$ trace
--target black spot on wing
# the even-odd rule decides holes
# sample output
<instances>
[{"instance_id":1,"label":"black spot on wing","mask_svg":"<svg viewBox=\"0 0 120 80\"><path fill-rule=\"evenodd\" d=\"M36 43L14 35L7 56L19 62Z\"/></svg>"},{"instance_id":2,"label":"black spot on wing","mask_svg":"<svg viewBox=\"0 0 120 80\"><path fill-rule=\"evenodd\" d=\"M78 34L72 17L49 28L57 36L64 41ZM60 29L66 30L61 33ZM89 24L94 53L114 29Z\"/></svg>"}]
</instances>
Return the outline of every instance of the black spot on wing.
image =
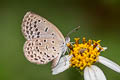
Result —
<instances>
[{"instance_id":1,"label":"black spot on wing","mask_svg":"<svg viewBox=\"0 0 120 80\"><path fill-rule=\"evenodd\" d=\"M54 33L50 34L53 35L54 35Z\"/></svg>"},{"instance_id":2,"label":"black spot on wing","mask_svg":"<svg viewBox=\"0 0 120 80\"><path fill-rule=\"evenodd\" d=\"M48 26L45 30L46 33L48 30Z\"/></svg>"},{"instance_id":3,"label":"black spot on wing","mask_svg":"<svg viewBox=\"0 0 120 80\"><path fill-rule=\"evenodd\" d=\"M46 45L46 50L48 50L48 47Z\"/></svg>"},{"instance_id":4,"label":"black spot on wing","mask_svg":"<svg viewBox=\"0 0 120 80\"><path fill-rule=\"evenodd\" d=\"M37 27L35 23L34 28L36 28Z\"/></svg>"},{"instance_id":5,"label":"black spot on wing","mask_svg":"<svg viewBox=\"0 0 120 80\"><path fill-rule=\"evenodd\" d=\"M38 28L36 28L35 31L38 31Z\"/></svg>"},{"instance_id":6,"label":"black spot on wing","mask_svg":"<svg viewBox=\"0 0 120 80\"><path fill-rule=\"evenodd\" d=\"M37 32L37 36L41 35L40 34L40 32Z\"/></svg>"},{"instance_id":7,"label":"black spot on wing","mask_svg":"<svg viewBox=\"0 0 120 80\"><path fill-rule=\"evenodd\" d=\"M33 55L30 55L31 58L33 58Z\"/></svg>"},{"instance_id":8,"label":"black spot on wing","mask_svg":"<svg viewBox=\"0 0 120 80\"><path fill-rule=\"evenodd\" d=\"M47 40L44 40L45 43Z\"/></svg>"},{"instance_id":9,"label":"black spot on wing","mask_svg":"<svg viewBox=\"0 0 120 80\"><path fill-rule=\"evenodd\" d=\"M36 21L33 23L36 24L38 22Z\"/></svg>"},{"instance_id":10,"label":"black spot on wing","mask_svg":"<svg viewBox=\"0 0 120 80\"><path fill-rule=\"evenodd\" d=\"M54 55L51 56L54 58Z\"/></svg>"},{"instance_id":11,"label":"black spot on wing","mask_svg":"<svg viewBox=\"0 0 120 80\"><path fill-rule=\"evenodd\" d=\"M34 60L39 60L36 58L34 58Z\"/></svg>"},{"instance_id":12,"label":"black spot on wing","mask_svg":"<svg viewBox=\"0 0 120 80\"><path fill-rule=\"evenodd\" d=\"M43 43L39 43L40 47L42 44Z\"/></svg>"},{"instance_id":13,"label":"black spot on wing","mask_svg":"<svg viewBox=\"0 0 120 80\"><path fill-rule=\"evenodd\" d=\"M42 59L40 58L42 57L38 56L39 59Z\"/></svg>"},{"instance_id":14,"label":"black spot on wing","mask_svg":"<svg viewBox=\"0 0 120 80\"><path fill-rule=\"evenodd\" d=\"M52 43L55 43L53 40Z\"/></svg>"},{"instance_id":15,"label":"black spot on wing","mask_svg":"<svg viewBox=\"0 0 120 80\"><path fill-rule=\"evenodd\" d=\"M41 20L38 20L39 23Z\"/></svg>"},{"instance_id":16,"label":"black spot on wing","mask_svg":"<svg viewBox=\"0 0 120 80\"><path fill-rule=\"evenodd\" d=\"M42 52L39 53L42 54Z\"/></svg>"}]
</instances>

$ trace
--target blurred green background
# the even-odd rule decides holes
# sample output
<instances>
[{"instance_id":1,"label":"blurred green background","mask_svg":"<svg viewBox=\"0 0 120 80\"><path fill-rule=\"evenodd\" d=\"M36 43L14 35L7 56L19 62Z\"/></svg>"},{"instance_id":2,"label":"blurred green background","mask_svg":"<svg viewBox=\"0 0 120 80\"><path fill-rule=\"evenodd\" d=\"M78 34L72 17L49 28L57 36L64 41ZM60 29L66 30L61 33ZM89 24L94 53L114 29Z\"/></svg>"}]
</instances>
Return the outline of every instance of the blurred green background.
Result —
<instances>
[{"instance_id":1,"label":"blurred green background","mask_svg":"<svg viewBox=\"0 0 120 80\"><path fill-rule=\"evenodd\" d=\"M78 26L81 26L80 30L70 36L72 40L72 42L74 37L78 37L82 38L84 35L87 39L102 40L101 44L108 47L108 50L100 54L114 61L120 65L120 13L120 1L118 0L0 0L0 80L75 80L83 80L83 78L78 71L72 68L71 68L60 74L54 76L51 74L51 70L50 63L46 65L39 65L33 64L27 61L24 56L23 49L23 45L25 41L25 40L21 32L21 24L23 17L27 11L32 11L44 17L50 21L57 26L64 35L65 36L69 31ZM120 80L120 73L117 73L100 64L97 65L104 71L104 72L108 80Z\"/></svg>"}]
</instances>

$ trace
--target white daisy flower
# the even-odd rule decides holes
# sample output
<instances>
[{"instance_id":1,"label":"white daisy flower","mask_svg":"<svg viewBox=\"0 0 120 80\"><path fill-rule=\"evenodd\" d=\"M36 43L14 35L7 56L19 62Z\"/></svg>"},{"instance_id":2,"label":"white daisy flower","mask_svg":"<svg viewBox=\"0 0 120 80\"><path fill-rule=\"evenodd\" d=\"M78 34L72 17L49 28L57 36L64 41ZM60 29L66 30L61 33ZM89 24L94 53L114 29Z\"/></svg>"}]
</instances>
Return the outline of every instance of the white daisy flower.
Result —
<instances>
[{"instance_id":1,"label":"white daisy flower","mask_svg":"<svg viewBox=\"0 0 120 80\"><path fill-rule=\"evenodd\" d=\"M106 47L101 47L100 44L100 40L98 41L90 40L89 39L87 43L85 38L83 38L83 42L81 43L79 43L79 38L75 38L75 44L74 42L73 47L69 42L67 45L70 49L70 54L68 55L63 56L60 60L57 66L52 69L52 74L55 75L64 71L70 67L72 67L79 68L81 72L83 69L84 71L84 79L87 80L106 80L106 78L103 72L100 68L95 65L93 65L97 62L98 62L117 72L120 73L120 66L118 65L112 61L104 57L100 56L100 52L105 50L108 48Z\"/></svg>"}]
</instances>

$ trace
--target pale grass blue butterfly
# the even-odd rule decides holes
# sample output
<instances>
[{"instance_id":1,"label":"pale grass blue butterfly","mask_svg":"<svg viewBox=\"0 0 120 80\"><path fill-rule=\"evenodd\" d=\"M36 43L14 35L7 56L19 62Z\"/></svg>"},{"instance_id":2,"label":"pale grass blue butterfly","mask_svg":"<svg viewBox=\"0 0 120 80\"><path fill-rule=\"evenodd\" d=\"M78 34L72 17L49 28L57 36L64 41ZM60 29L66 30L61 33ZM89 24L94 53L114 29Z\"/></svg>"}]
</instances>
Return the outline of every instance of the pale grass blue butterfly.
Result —
<instances>
[{"instance_id":1,"label":"pale grass blue butterfly","mask_svg":"<svg viewBox=\"0 0 120 80\"><path fill-rule=\"evenodd\" d=\"M59 61L59 60L62 54L63 55L64 55L67 49L67 46L66 45L70 40L69 36L68 36L65 38L64 37L62 33L61 33L57 27L44 18L32 12L27 12L24 17L23 19L22 26L22 30L23 34L27 41L25 42L24 47L24 54L27 59L28 60L33 63L40 64L46 64L51 61L52 61L52 68L56 66ZM75 29L68 34L69 35L72 32L78 29L77 27L76 29Z\"/></svg>"}]
</instances>

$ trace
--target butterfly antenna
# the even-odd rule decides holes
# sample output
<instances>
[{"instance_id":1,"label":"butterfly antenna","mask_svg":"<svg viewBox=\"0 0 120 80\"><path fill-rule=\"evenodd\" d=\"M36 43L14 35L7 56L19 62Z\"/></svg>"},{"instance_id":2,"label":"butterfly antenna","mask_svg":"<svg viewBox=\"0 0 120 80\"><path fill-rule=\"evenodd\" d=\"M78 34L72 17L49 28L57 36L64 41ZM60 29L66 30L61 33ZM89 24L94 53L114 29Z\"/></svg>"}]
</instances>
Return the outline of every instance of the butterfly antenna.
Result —
<instances>
[{"instance_id":1,"label":"butterfly antenna","mask_svg":"<svg viewBox=\"0 0 120 80\"><path fill-rule=\"evenodd\" d=\"M70 31L67 35L68 38L70 34L77 31L80 27L79 25L78 27L77 27Z\"/></svg>"}]
</instances>

